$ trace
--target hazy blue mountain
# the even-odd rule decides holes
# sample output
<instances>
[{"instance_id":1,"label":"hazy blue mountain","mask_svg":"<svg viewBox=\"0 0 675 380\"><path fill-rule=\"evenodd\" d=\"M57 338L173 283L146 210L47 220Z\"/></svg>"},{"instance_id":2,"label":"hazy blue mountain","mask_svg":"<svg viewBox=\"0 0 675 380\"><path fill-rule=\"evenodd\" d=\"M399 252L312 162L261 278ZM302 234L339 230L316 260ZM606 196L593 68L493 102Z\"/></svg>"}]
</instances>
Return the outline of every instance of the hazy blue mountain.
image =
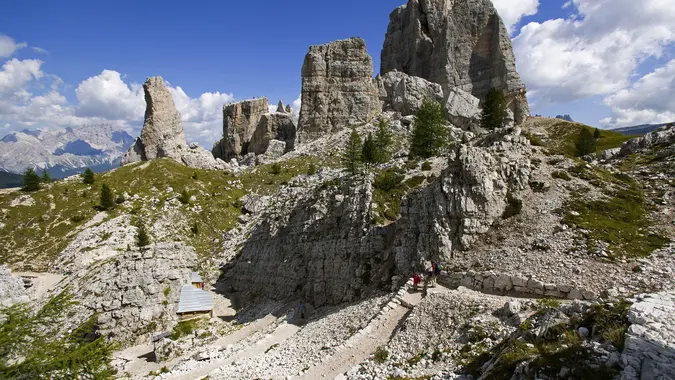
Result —
<instances>
[{"instance_id":1,"label":"hazy blue mountain","mask_svg":"<svg viewBox=\"0 0 675 380\"><path fill-rule=\"evenodd\" d=\"M665 123L663 124L646 124L620 128L614 129L614 131L622 133L628 135L643 135L653 131L671 123Z\"/></svg>"}]
</instances>

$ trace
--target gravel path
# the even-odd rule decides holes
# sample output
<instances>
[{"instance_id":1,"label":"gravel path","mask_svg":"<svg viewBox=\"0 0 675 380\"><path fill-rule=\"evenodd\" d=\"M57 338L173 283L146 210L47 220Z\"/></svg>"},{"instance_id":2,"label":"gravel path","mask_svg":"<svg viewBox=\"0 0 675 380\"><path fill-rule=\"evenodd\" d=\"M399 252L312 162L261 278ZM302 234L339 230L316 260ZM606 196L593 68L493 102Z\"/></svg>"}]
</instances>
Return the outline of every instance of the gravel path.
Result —
<instances>
[{"instance_id":1,"label":"gravel path","mask_svg":"<svg viewBox=\"0 0 675 380\"><path fill-rule=\"evenodd\" d=\"M35 299L39 299L49 292L51 292L55 287L64 277L64 276L58 274L42 272L14 272L11 274L18 276L32 278L32 282L33 286L31 288L32 294Z\"/></svg>"}]
</instances>

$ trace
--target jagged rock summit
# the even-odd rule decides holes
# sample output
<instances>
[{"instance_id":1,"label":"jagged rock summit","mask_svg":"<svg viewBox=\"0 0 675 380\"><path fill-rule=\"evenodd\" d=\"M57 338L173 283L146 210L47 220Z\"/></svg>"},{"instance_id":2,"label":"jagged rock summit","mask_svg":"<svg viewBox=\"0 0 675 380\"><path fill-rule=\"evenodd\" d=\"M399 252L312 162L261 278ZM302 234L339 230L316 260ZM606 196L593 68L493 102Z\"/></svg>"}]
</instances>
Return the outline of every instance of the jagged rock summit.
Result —
<instances>
[{"instance_id":1,"label":"jagged rock summit","mask_svg":"<svg viewBox=\"0 0 675 380\"><path fill-rule=\"evenodd\" d=\"M245 100L223 106L223 138L214 144L212 151L213 156L227 161L233 158L245 156L250 153L261 155L266 153L271 140L278 140L286 143L285 152L292 150L295 142L296 128L295 122L292 114L284 112L283 103L279 102L276 112L270 114L267 97Z\"/></svg>"},{"instance_id":2,"label":"jagged rock summit","mask_svg":"<svg viewBox=\"0 0 675 380\"><path fill-rule=\"evenodd\" d=\"M143 86L145 94L146 105L145 120L141 135L122 159L122 165L138 161L166 157L181 161L182 152L187 145L180 114L176 108L170 93L161 77L157 76L147 79Z\"/></svg>"},{"instance_id":3,"label":"jagged rock summit","mask_svg":"<svg viewBox=\"0 0 675 380\"><path fill-rule=\"evenodd\" d=\"M368 55L364 40L357 37L335 41L326 44L311 46L302 66L302 101L298 126L298 136L302 141L311 140L325 134L335 133L354 124L368 122L381 110L377 87L373 80L373 71L372 58Z\"/></svg>"},{"instance_id":4,"label":"jagged rock summit","mask_svg":"<svg viewBox=\"0 0 675 380\"><path fill-rule=\"evenodd\" d=\"M172 96L161 77L156 76L147 79L143 86L145 94L146 108L144 125L140 136L122 158L121 165L125 165L136 162L166 157L183 163L191 167L207 169L225 169L225 163L216 159L207 151L195 143L188 145L184 134L180 112L176 109Z\"/></svg>"},{"instance_id":5,"label":"jagged rock summit","mask_svg":"<svg viewBox=\"0 0 675 380\"><path fill-rule=\"evenodd\" d=\"M490 0L409 0L407 4L396 9L392 12L382 51L380 75L395 70L442 85L446 98L454 88L470 93L481 101L492 87L502 90L509 98L509 109L513 112L516 124L520 124L529 114L529 108L525 95L525 86L516 70L515 59L510 38L507 30Z\"/></svg>"}]
</instances>

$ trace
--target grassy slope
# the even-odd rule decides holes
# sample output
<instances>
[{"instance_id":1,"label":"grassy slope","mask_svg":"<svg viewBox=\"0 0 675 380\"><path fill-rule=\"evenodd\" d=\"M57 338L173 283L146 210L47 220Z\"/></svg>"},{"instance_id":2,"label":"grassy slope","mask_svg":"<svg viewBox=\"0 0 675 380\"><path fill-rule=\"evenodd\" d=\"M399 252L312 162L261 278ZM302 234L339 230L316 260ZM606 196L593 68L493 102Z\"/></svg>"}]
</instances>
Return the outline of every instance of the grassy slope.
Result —
<instances>
[{"instance_id":1,"label":"grassy slope","mask_svg":"<svg viewBox=\"0 0 675 380\"><path fill-rule=\"evenodd\" d=\"M188 227L185 231L177 231L177 237L181 237L196 248L199 255L208 255L221 246L223 233L232 228L241 212L238 200L247 193L272 194L285 182L298 175L306 172L310 164L332 166L336 163L315 157L301 157L282 162L280 174L272 174L271 165L258 166L238 175L225 172L193 169L168 159L159 159L146 163L130 165L102 174L97 174L95 184L90 186L78 181L58 181L36 192L28 194L35 200L35 205L10 207L12 200L25 194L21 192L0 195L0 262L12 264L22 263L27 264L38 270L47 270L49 264L98 212L96 208L99 202L99 191L102 183L108 184L116 194L127 193L131 196L137 194L142 198L138 200L127 200L124 207L119 207L107 213L105 221L126 212L141 216L146 224L152 223L159 215L162 203L167 200L158 196L170 186L177 196L185 187L197 199L192 206L201 206L202 212L185 212L183 216L190 225L198 224L199 234L193 234ZM152 208L146 200L152 197L159 198L159 207ZM241 186L235 185L240 180Z\"/></svg>"},{"instance_id":2,"label":"grassy slope","mask_svg":"<svg viewBox=\"0 0 675 380\"><path fill-rule=\"evenodd\" d=\"M552 153L564 155L568 157L576 157L576 152L575 143L583 127L589 128L593 128L579 123L574 123L563 121L559 121L546 128L550 137L544 145L549 147ZM636 137L637 136L630 136L608 130L600 130L602 136L597 140L596 153L599 153L605 150L620 147L623 143Z\"/></svg>"}]
</instances>

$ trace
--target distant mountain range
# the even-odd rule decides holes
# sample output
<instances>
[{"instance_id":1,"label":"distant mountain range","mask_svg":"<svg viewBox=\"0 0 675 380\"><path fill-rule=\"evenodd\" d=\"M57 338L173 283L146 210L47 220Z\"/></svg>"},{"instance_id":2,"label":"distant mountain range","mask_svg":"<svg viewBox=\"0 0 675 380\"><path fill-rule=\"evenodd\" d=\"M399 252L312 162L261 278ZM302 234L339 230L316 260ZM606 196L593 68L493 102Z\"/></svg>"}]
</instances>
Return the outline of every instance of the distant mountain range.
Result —
<instances>
[{"instance_id":1,"label":"distant mountain range","mask_svg":"<svg viewBox=\"0 0 675 380\"><path fill-rule=\"evenodd\" d=\"M570 115L566 114L564 115L558 115L554 118L558 119L565 120L565 121L574 122Z\"/></svg>"},{"instance_id":2,"label":"distant mountain range","mask_svg":"<svg viewBox=\"0 0 675 380\"><path fill-rule=\"evenodd\" d=\"M0 171L0 189L4 188L8 188L19 187L23 186L23 176L18 174Z\"/></svg>"},{"instance_id":3,"label":"distant mountain range","mask_svg":"<svg viewBox=\"0 0 675 380\"><path fill-rule=\"evenodd\" d=\"M646 124L628 127L614 129L614 131L622 133L628 135L642 135L646 134L671 123L665 123L661 124Z\"/></svg>"},{"instance_id":4,"label":"distant mountain range","mask_svg":"<svg viewBox=\"0 0 675 380\"><path fill-rule=\"evenodd\" d=\"M106 171L118 166L122 156L133 143L134 138L124 131L107 124L99 125L85 125L80 127L51 130L24 130L6 135L0 141L0 171L21 174L28 168L34 168L39 172L46 170L54 178L61 178L81 172L84 168L89 167L95 171Z\"/></svg>"}]
</instances>

